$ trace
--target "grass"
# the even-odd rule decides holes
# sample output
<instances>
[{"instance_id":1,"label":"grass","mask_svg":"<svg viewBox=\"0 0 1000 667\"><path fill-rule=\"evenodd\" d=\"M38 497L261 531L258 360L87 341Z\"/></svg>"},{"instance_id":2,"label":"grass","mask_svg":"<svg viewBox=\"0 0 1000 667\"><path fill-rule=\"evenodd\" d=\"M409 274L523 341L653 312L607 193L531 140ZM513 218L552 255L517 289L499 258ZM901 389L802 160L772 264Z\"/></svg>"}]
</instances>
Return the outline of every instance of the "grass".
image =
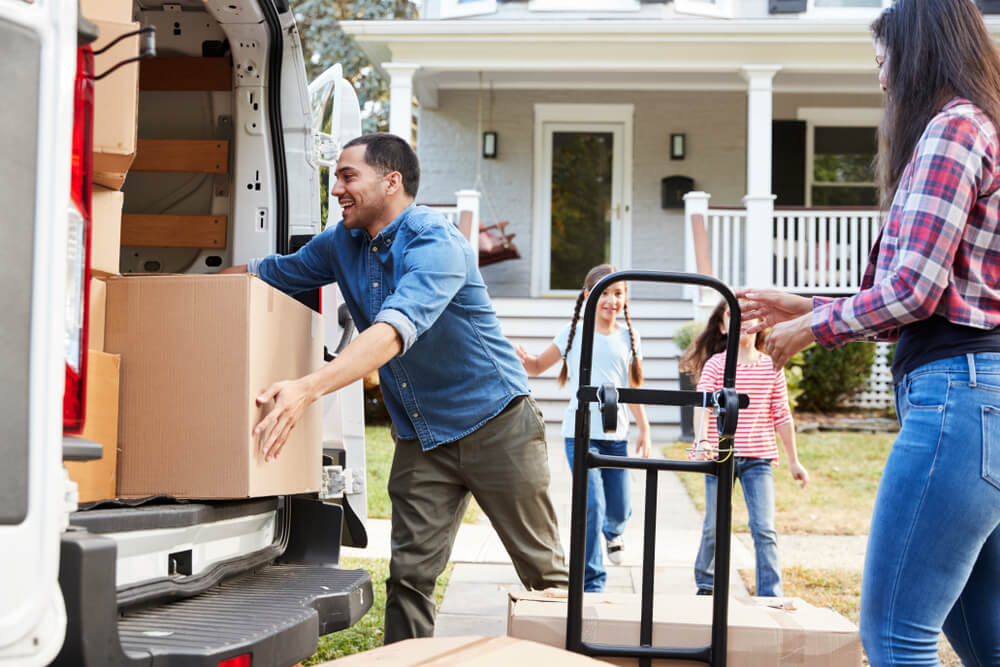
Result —
<instances>
[{"instance_id":1,"label":"grass","mask_svg":"<svg viewBox=\"0 0 1000 667\"><path fill-rule=\"evenodd\" d=\"M778 533L786 534L867 535L880 474L894 438L893 434L819 432L796 434L800 462L809 470L810 482L804 490L788 474L787 462L782 452L781 464L775 470L775 519ZM680 477L698 510L704 511L704 480L702 474L680 473ZM748 532L746 505L738 483L733 504L734 532ZM686 460L688 443L679 442L664 448L664 457Z\"/></svg>"},{"instance_id":2,"label":"grass","mask_svg":"<svg viewBox=\"0 0 1000 667\"><path fill-rule=\"evenodd\" d=\"M827 606L857 624L859 619L859 601L861 582L861 573L852 570L830 569L811 569L798 566L783 568L782 575L784 592L787 597L799 597L815 606L822 607ZM942 634L939 644L939 658L943 667L961 667L961 661ZM741 579L752 595L754 588L754 570L740 570Z\"/></svg>"},{"instance_id":3,"label":"grass","mask_svg":"<svg viewBox=\"0 0 1000 667\"><path fill-rule=\"evenodd\" d=\"M373 601L370 610L352 627L320 638L318 649L315 654L301 664L309 666L383 646L383 639L386 593L384 582L388 575L389 562L385 559L343 558L340 565L343 569L365 569L372 575ZM439 609L452 572L453 565L449 563L445 571L438 579L435 590L435 603Z\"/></svg>"},{"instance_id":4,"label":"grass","mask_svg":"<svg viewBox=\"0 0 1000 667\"><path fill-rule=\"evenodd\" d=\"M367 481L368 518L381 519L391 519L391 504L387 490L387 485L393 456L394 446L389 426L385 425L365 426ZM479 523L483 517L483 512L474 499L472 499L463 519L463 523Z\"/></svg>"}]
</instances>

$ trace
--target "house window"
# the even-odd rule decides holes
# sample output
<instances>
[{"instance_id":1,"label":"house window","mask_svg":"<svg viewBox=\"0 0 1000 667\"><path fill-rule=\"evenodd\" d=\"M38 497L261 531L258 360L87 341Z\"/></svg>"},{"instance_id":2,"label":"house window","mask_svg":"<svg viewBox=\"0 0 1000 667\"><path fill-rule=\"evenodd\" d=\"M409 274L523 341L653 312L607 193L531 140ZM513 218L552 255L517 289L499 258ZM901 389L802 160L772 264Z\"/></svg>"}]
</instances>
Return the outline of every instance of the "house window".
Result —
<instances>
[{"instance_id":1,"label":"house window","mask_svg":"<svg viewBox=\"0 0 1000 667\"><path fill-rule=\"evenodd\" d=\"M894 0L810 0L809 5L810 13L821 16L872 16L881 10L890 6Z\"/></svg>"},{"instance_id":2,"label":"house window","mask_svg":"<svg viewBox=\"0 0 1000 667\"><path fill-rule=\"evenodd\" d=\"M877 200L872 163L876 149L876 129L872 127L853 127L819 126L813 128L813 144L810 191L810 205L819 207L836 206L850 206L867 207L876 205Z\"/></svg>"},{"instance_id":3,"label":"house window","mask_svg":"<svg viewBox=\"0 0 1000 667\"><path fill-rule=\"evenodd\" d=\"M639 0L529 0L529 11L600 11L604 12L639 11L641 7Z\"/></svg>"},{"instance_id":4,"label":"house window","mask_svg":"<svg viewBox=\"0 0 1000 667\"><path fill-rule=\"evenodd\" d=\"M497 9L497 0L425 0L424 9L424 18L431 19L439 19L458 18L495 13Z\"/></svg>"}]
</instances>

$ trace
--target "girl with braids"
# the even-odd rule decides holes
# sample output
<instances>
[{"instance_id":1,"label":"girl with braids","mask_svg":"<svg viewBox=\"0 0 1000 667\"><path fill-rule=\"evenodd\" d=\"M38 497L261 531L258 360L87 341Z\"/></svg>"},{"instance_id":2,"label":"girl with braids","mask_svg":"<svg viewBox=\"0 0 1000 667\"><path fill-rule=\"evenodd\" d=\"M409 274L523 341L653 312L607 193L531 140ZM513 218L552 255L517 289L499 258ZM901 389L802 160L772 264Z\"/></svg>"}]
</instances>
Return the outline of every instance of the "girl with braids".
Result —
<instances>
[{"instance_id":1,"label":"girl with braids","mask_svg":"<svg viewBox=\"0 0 1000 667\"><path fill-rule=\"evenodd\" d=\"M589 474L586 543L585 592L604 591L606 576L599 539L600 532L605 536L609 561L615 564L623 563L625 547L623 533L631 512L629 472L624 469L590 469ZM642 382L640 340L632 325L627 306L627 287L623 281L610 285L602 294L597 305L591 379L593 386L611 382L618 387L639 387ZM564 416L562 429L567 456L572 469L574 451L577 377L580 361L580 345L575 334L581 309L591 289L600 279L617 270L612 265L602 264L590 270L577 299L572 319L539 356L532 356L520 345L514 346L528 374L535 377L562 359L558 381L561 387L569 380L574 391ZM590 448L595 453L618 456L628 456L627 433L629 424L624 404L619 405L618 428L614 433L604 433L597 404L591 403ZM628 405L640 429L635 451L648 458L651 450L650 427L643 404ZM627 325L623 328L617 319L623 313Z\"/></svg>"},{"instance_id":2,"label":"girl with braids","mask_svg":"<svg viewBox=\"0 0 1000 667\"><path fill-rule=\"evenodd\" d=\"M1000 54L973 0L896 0L873 22L874 58L885 102L875 169L884 214L858 293L840 298L805 298L766 288L738 291L744 318L758 318L760 328L774 327L766 345L779 364L813 341L831 348L856 339L897 340L892 367L900 429L881 476L869 533L861 591L860 634L870 665L938 665L938 642L942 629L965 665L1000 665L1000 207Z\"/></svg>"},{"instance_id":3,"label":"girl with braids","mask_svg":"<svg viewBox=\"0 0 1000 667\"><path fill-rule=\"evenodd\" d=\"M772 468L779 461L775 432L779 435L788 460L790 474L805 487L808 481L808 472L798 461L793 421L789 408L784 370L774 365L770 357L763 353L765 333L740 335L735 388L750 397L749 408L741 409L733 445L735 476L743 490L749 517L749 525L754 545L756 566L756 595L761 596L782 596L781 573L774 522L774 481ZM713 392L722 388L730 310L723 299L714 309L706 325L680 363L680 371L699 378L698 391ZM695 577L698 595L709 595L713 592L717 481L715 475L705 475L706 508L701 542L695 565ZM695 408L696 433L691 458L708 459L719 440L716 424L707 409Z\"/></svg>"}]
</instances>

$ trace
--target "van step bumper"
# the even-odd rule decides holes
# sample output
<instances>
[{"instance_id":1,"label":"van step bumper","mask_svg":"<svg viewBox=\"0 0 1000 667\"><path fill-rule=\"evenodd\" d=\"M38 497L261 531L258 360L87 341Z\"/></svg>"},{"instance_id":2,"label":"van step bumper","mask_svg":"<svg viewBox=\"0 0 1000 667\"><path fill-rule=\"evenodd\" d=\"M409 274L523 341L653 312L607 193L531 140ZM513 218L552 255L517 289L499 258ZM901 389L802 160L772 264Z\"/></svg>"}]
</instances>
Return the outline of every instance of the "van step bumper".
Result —
<instances>
[{"instance_id":1,"label":"van step bumper","mask_svg":"<svg viewBox=\"0 0 1000 667\"><path fill-rule=\"evenodd\" d=\"M270 565L225 581L203 593L187 599L119 614L115 599L114 574L115 542L81 531L68 540L64 536L60 577L67 609L68 622L64 648L54 664L117 666L216 666L222 660L250 653L252 667L287 667L307 658L316 651L318 636L350 627L365 614L373 602L370 574L363 570L345 570L323 565L284 564Z\"/></svg>"}]
</instances>

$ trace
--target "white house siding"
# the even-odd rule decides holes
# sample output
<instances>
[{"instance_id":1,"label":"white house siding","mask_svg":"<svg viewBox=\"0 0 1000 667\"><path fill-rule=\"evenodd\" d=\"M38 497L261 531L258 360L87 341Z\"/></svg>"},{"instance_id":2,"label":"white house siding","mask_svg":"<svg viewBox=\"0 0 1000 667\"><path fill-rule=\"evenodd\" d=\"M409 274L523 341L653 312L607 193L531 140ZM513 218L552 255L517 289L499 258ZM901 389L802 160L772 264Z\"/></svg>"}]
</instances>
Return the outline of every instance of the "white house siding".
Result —
<instances>
[{"instance_id":1,"label":"white house siding","mask_svg":"<svg viewBox=\"0 0 1000 667\"><path fill-rule=\"evenodd\" d=\"M484 196L480 209L483 221L508 220L523 260L508 261L484 268L483 274L494 296L525 296L529 294L532 208L533 112L535 103L630 103L635 105L632 231L632 268L681 270L684 263L683 210L665 211L660 208L660 179L674 174L693 177L696 188L713 193L713 204L738 206L744 193L746 95L741 92L518 91L500 90L494 92L491 123L488 92L483 94L483 128L498 131L499 158L481 161ZM477 91L441 90L438 109L420 109L416 148L421 161L422 176L418 200L425 203L453 203L455 190L475 185L476 159L480 149L477 133ZM687 159L671 162L666 149L671 132L687 133ZM679 292L656 290L656 298L675 298ZM639 286L633 296L655 296Z\"/></svg>"},{"instance_id":2,"label":"white house siding","mask_svg":"<svg viewBox=\"0 0 1000 667\"><path fill-rule=\"evenodd\" d=\"M483 128L499 132L499 159L481 161L484 196L480 206L484 221L508 220L523 258L483 268L484 276L494 296L525 296L529 294L532 209L533 112L535 103L630 103L635 105L632 234L632 268L682 270L684 254L683 212L660 209L660 179L674 174L693 177L696 189L712 193L712 206L740 206L745 191L746 97L744 92L495 90L491 110L488 91L483 93ZM477 126L478 92L466 90L441 90L438 108L419 110L417 150L421 160L422 180L418 200L425 203L453 203L456 189L475 187L476 161L480 148ZM774 118L795 120L799 107L879 107L881 95L864 96L829 93L779 93L774 96ZM668 136L676 131L687 134L687 159L672 162L667 155ZM676 298L679 293L659 287L636 286L634 297Z\"/></svg>"}]
</instances>

